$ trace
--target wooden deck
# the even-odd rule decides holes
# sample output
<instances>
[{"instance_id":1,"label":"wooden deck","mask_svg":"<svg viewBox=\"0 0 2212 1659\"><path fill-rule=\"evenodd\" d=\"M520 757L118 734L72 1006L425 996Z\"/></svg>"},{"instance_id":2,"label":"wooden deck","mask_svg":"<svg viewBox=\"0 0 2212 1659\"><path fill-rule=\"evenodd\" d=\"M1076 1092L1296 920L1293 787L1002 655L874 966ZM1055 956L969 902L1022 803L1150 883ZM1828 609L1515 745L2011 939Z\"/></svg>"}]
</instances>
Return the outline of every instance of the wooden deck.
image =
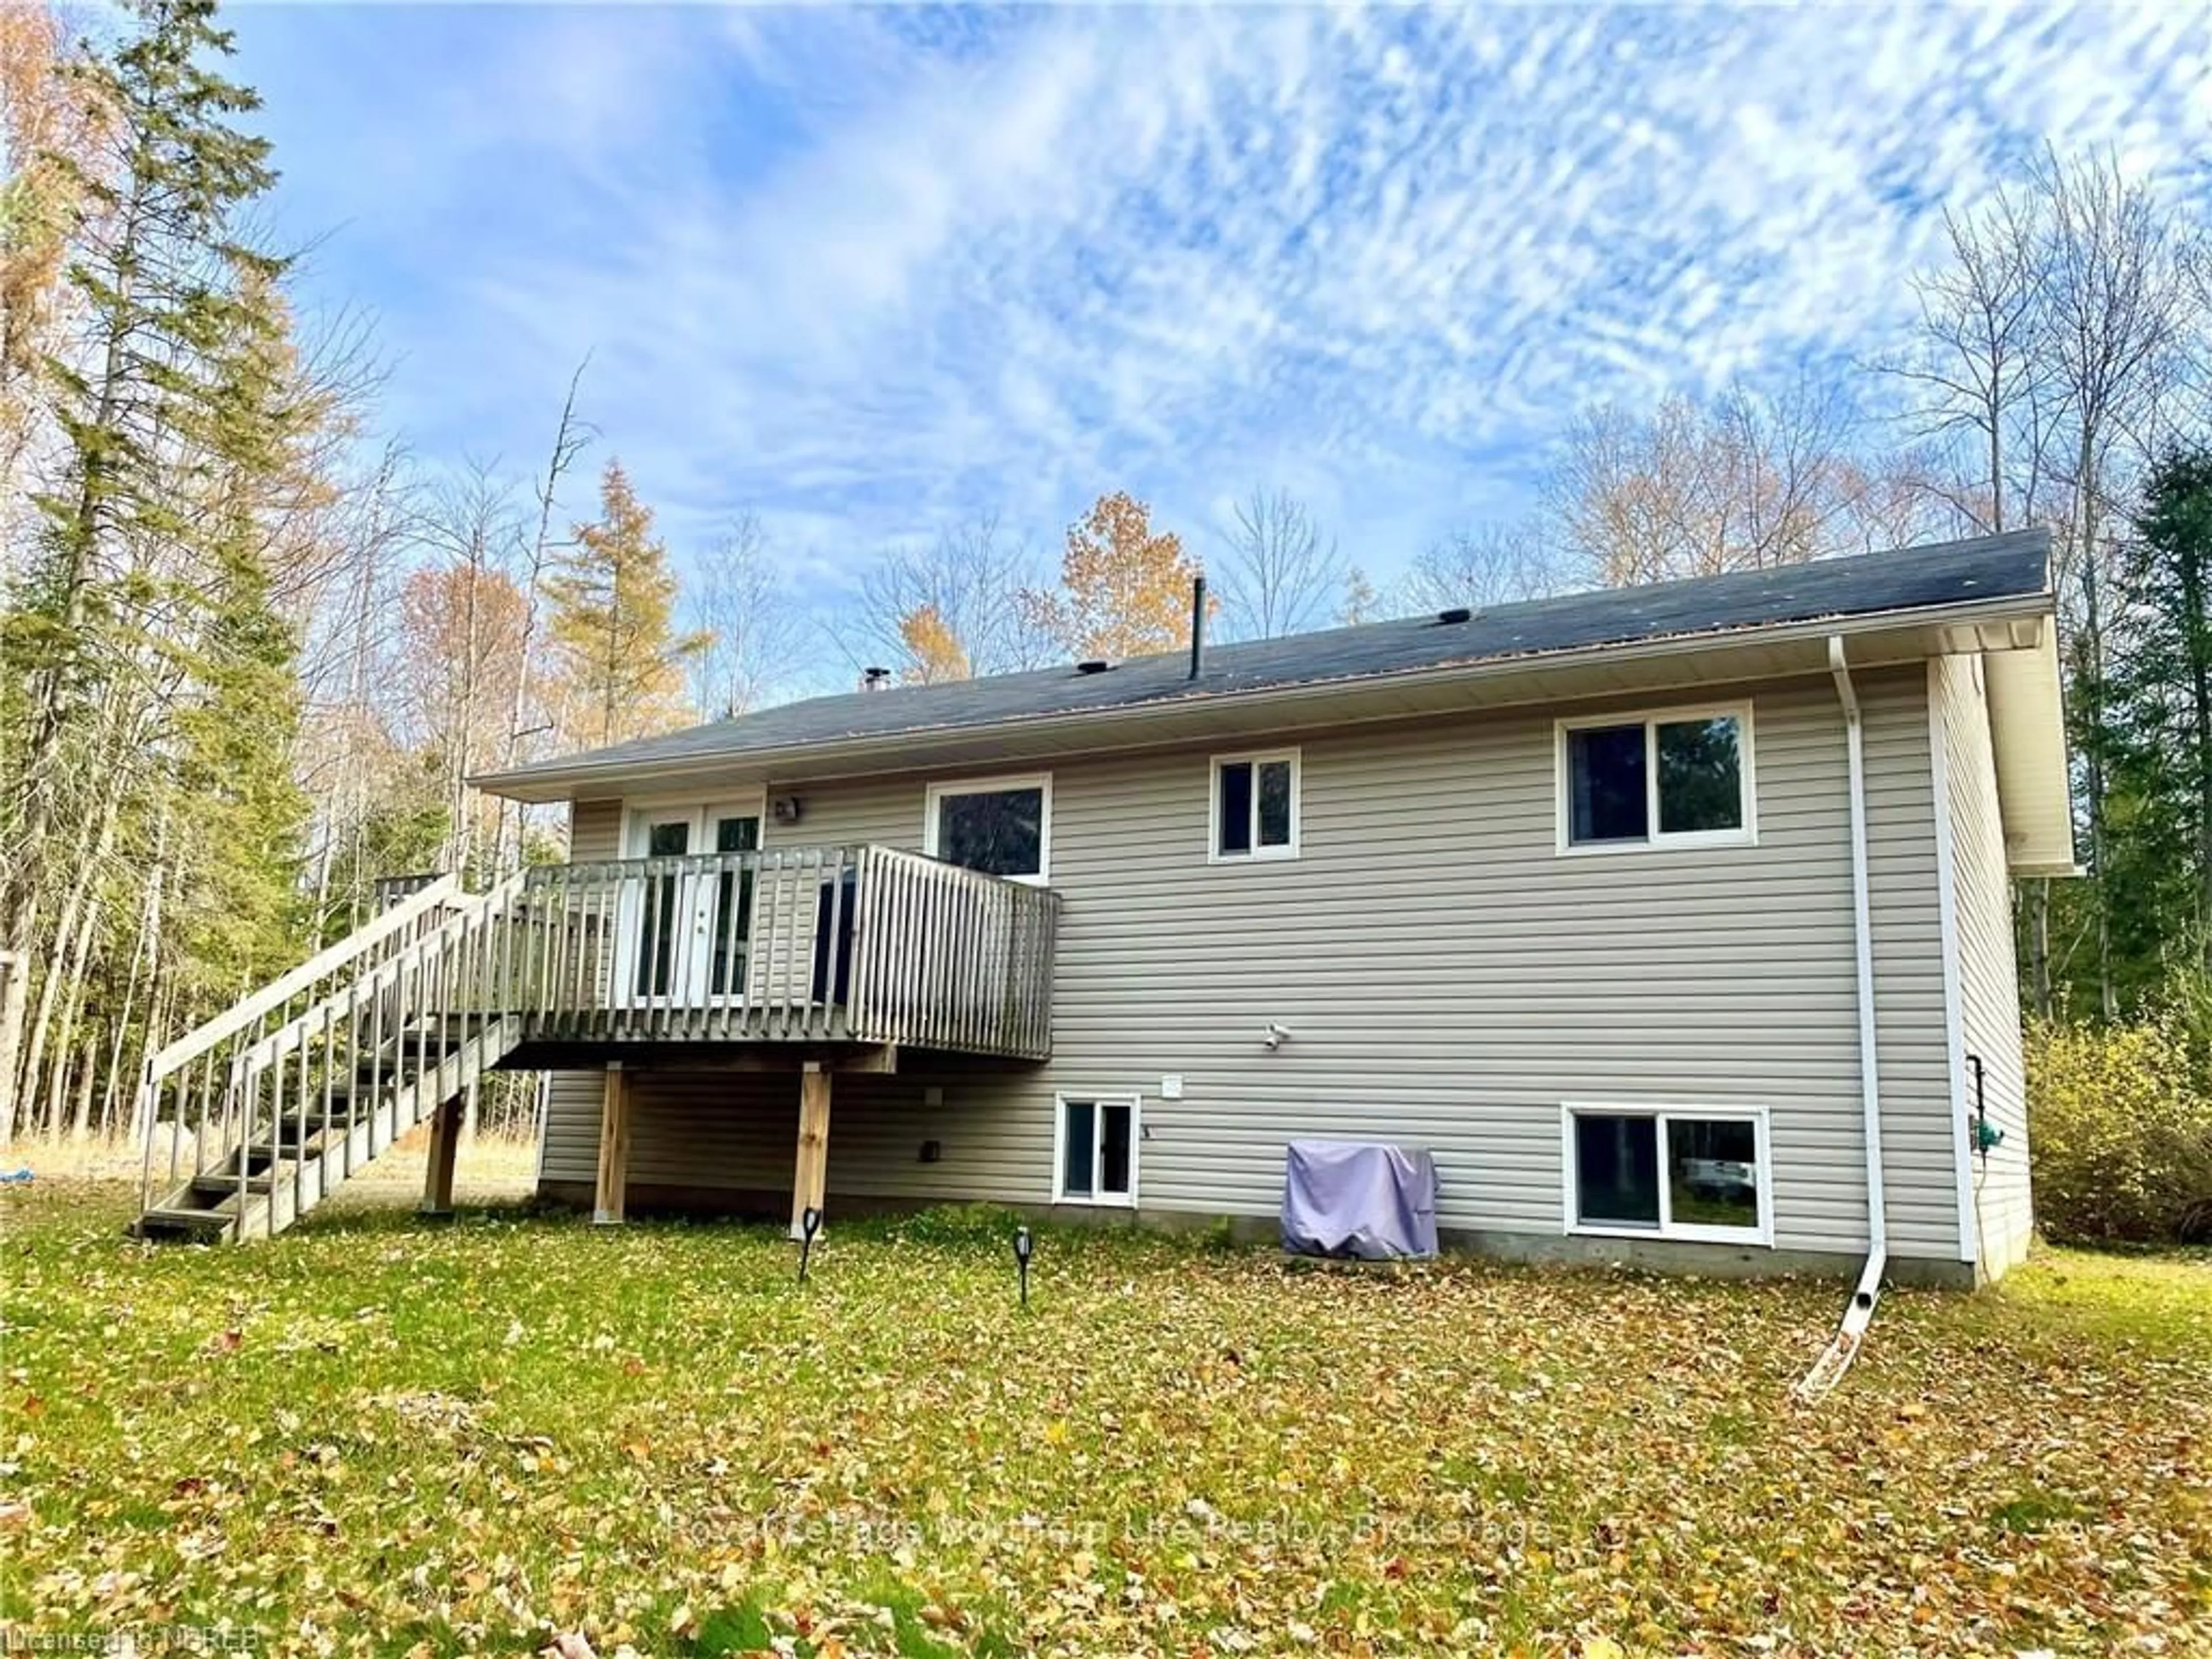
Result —
<instances>
[{"instance_id":1,"label":"wooden deck","mask_svg":"<svg viewBox=\"0 0 2212 1659\"><path fill-rule=\"evenodd\" d=\"M448 1204L457 1100L479 1073L493 1066L605 1067L607 1087L600 1216L620 1218L627 1141L621 1068L683 1055L696 1064L773 1064L799 1077L804 1114L795 1215L820 1199L831 1071L890 1068L902 1048L1019 1061L1048 1057L1057 895L879 845L857 845L539 866L511 877L488 894L464 895L449 877L411 885L383 915L149 1058L137 1109L146 1125L138 1231L149 1235L239 1238L280 1231L419 1122L434 1124L428 1207Z\"/></svg>"},{"instance_id":2,"label":"wooden deck","mask_svg":"<svg viewBox=\"0 0 2212 1659\"><path fill-rule=\"evenodd\" d=\"M507 911L507 957L492 965L483 1009L514 1016L523 1050L556 1046L870 1044L1036 1060L1049 1055L1052 967L1057 895L889 848L862 844L552 866L530 870Z\"/></svg>"}]
</instances>

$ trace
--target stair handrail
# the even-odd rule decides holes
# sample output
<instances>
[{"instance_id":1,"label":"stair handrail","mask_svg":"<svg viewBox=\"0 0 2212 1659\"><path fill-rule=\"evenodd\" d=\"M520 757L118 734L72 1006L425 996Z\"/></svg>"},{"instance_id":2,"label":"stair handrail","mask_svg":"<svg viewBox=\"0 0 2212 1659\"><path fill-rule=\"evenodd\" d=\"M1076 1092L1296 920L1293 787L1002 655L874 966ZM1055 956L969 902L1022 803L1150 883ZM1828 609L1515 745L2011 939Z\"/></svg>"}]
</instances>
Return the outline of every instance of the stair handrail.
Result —
<instances>
[{"instance_id":1,"label":"stair handrail","mask_svg":"<svg viewBox=\"0 0 2212 1659\"><path fill-rule=\"evenodd\" d=\"M470 896L435 928L425 933L232 1056L229 1073L229 1088L246 1103L240 1129L241 1144L252 1135L259 1075L276 1065L295 1047L303 1050L318 1025L327 1033L340 1015L355 1013L361 1005L402 985L410 973L420 976L429 964L452 953L477 929L489 933L523 886L527 870L517 870L486 893ZM271 1146L281 1146L282 1101L271 1103ZM247 1178L242 1158L239 1173L240 1228L243 1224ZM301 1171L295 1167L294 1179L296 1206ZM267 1218L272 1235L276 1226L273 1203ZM478 964L489 974L498 970L488 961ZM485 983L472 988L485 992L494 988ZM395 1019L395 1036L402 1022Z\"/></svg>"},{"instance_id":2,"label":"stair handrail","mask_svg":"<svg viewBox=\"0 0 2212 1659\"><path fill-rule=\"evenodd\" d=\"M423 957L440 955L466 932L471 921L486 917L520 890L526 871L516 871L484 894L471 896L466 903L434 931L425 933L400 950L264 1036L233 1059L234 1078L252 1068L265 1067L292 1043L302 1040L314 1024L344 1009L356 994L380 993Z\"/></svg>"},{"instance_id":3,"label":"stair handrail","mask_svg":"<svg viewBox=\"0 0 2212 1659\"><path fill-rule=\"evenodd\" d=\"M458 877L447 874L234 1005L230 1008L173 1041L146 1060L147 1084L204 1053L322 979L339 971L368 951L455 896L460 889Z\"/></svg>"},{"instance_id":4,"label":"stair handrail","mask_svg":"<svg viewBox=\"0 0 2212 1659\"><path fill-rule=\"evenodd\" d=\"M180 1092L170 1133L170 1176L177 1174L185 1131L184 1115L194 1061L200 1061L201 1119L192 1128L194 1173L204 1165L209 1113L220 1104L227 1125L233 1102L229 1086L218 1096L210 1090L211 1069L220 1066L234 1083L238 1070L211 1056L215 1051L330 977L343 972L439 908L451 904L461 890L458 876L442 877L245 997L146 1058L142 1066L135 1115L143 1126L140 1200L142 1212L150 1202L162 1094L174 1079Z\"/></svg>"}]
</instances>

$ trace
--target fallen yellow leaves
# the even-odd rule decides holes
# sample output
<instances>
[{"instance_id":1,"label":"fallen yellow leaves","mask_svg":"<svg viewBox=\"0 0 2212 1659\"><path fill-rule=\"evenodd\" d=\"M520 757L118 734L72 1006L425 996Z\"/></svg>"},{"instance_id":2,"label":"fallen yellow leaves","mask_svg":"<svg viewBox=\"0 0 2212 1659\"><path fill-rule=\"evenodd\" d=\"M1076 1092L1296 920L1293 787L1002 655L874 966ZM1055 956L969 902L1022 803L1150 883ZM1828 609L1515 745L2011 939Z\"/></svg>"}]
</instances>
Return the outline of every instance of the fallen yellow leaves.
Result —
<instances>
[{"instance_id":1,"label":"fallen yellow leaves","mask_svg":"<svg viewBox=\"0 0 2212 1659\"><path fill-rule=\"evenodd\" d=\"M1832 1286L1692 1284L1456 1264L1395 1278L1285 1273L1267 1253L1213 1253L1153 1240L1048 1234L1020 1314L1002 1248L850 1224L800 1294L780 1236L738 1229L635 1227L623 1236L505 1217L424 1232L401 1216L324 1212L273 1250L142 1252L112 1237L112 1211L34 1202L12 1212L1 1468L8 1616L46 1631L233 1620L270 1653L848 1656L1526 1654L1533 1659L2212 1651L2212 1354L2023 1297L1893 1296L1848 1382L1817 1412L1790 1404L1787 1387L1833 1322Z\"/></svg>"}]
</instances>

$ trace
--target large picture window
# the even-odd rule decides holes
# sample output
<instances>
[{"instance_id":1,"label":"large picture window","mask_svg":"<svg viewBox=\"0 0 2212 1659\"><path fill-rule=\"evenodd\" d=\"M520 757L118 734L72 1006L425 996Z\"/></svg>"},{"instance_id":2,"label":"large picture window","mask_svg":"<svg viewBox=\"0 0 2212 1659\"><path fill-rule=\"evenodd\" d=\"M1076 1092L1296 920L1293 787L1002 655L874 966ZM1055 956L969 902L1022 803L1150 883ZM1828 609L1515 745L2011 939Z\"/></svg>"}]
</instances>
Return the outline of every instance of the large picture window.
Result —
<instances>
[{"instance_id":1,"label":"large picture window","mask_svg":"<svg viewBox=\"0 0 2212 1659\"><path fill-rule=\"evenodd\" d=\"M1054 1202L1133 1206L1136 1200L1139 1102L1135 1096L1082 1097L1058 1097Z\"/></svg>"},{"instance_id":2,"label":"large picture window","mask_svg":"<svg viewBox=\"0 0 2212 1659\"><path fill-rule=\"evenodd\" d=\"M1643 1108L1571 1104L1565 1109L1563 1150L1566 1229L1571 1232L1768 1243L1772 1237L1765 1111L1690 1107Z\"/></svg>"},{"instance_id":3,"label":"large picture window","mask_svg":"<svg viewBox=\"0 0 2212 1659\"><path fill-rule=\"evenodd\" d=\"M1755 796L1750 748L1750 710L1748 707L1673 711L1645 716L1564 722L1559 726L1559 843L1563 850L1636 847L1749 844L1755 837Z\"/></svg>"},{"instance_id":4,"label":"large picture window","mask_svg":"<svg viewBox=\"0 0 2212 1659\"><path fill-rule=\"evenodd\" d=\"M1296 858L1298 848L1300 764L1298 750L1286 750L1258 754L1218 757L1212 761L1212 793L1210 817L1210 857L1218 862Z\"/></svg>"},{"instance_id":5,"label":"large picture window","mask_svg":"<svg viewBox=\"0 0 2212 1659\"><path fill-rule=\"evenodd\" d=\"M933 856L971 870L1042 884L1049 875L1050 779L1045 775L936 783L928 789L923 850Z\"/></svg>"}]
</instances>

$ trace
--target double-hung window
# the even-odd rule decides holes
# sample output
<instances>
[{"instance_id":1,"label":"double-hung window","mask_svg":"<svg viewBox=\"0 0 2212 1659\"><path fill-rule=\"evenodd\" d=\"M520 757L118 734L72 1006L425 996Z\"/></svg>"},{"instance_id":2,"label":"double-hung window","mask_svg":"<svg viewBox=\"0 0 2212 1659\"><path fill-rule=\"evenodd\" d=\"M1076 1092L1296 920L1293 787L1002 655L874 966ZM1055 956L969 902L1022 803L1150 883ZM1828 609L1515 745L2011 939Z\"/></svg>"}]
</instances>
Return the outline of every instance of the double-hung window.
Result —
<instances>
[{"instance_id":1,"label":"double-hung window","mask_svg":"<svg viewBox=\"0 0 2212 1659\"><path fill-rule=\"evenodd\" d=\"M1668 711L1649 715L1562 721L1558 727L1559 785L1559 845L1562 850L1632 847L1748 845L1756 838L1749 705L1723 708Z\"/></svg>"},{"instance_id":2,"label":"double-hung window","mask_svg":"<svg viewBox=\"0 0 2212 1659\"><path fill-rule=\"evenodd\" d=\"M1766 1118L1764 1109L1570 1104L1564 1109L1565 1221L1568 1232L1759 1243L1772 1242Z\"/></svg>"},{"instance_id":3,"label":"double-hung window","mask_svg":"<svg viewBox=\"0 0 2212 1659\"><path fill-rule=\"evenodd\" d=\"M1214 757L1212 763L1209 858L1213 863L1297 858L1299 834L1300 758L1296 749Z\"/></svg>"},{"instance_id":4,"label":"double-hung window","mask_svg":"<svg viewBox=\"0 0 2212 1659\"><path fill-rule=\"evenodd\" d=\"M1136 1201L1139 1105L1135 1096L1058 1096L1054 1202L1133 1206Z\"/></svg>"},{"instance_id":5,"label":"double-hung window","mask_svg":"<svg viewBox=\"0 0 2212 1659\"><path fill-rule=\"evenodd\" d=\"M933 783L927 792L924 852L965 868L1041 885L1048 877L1052 786L1048 775Z\"/></svg>"}]
</instances>

